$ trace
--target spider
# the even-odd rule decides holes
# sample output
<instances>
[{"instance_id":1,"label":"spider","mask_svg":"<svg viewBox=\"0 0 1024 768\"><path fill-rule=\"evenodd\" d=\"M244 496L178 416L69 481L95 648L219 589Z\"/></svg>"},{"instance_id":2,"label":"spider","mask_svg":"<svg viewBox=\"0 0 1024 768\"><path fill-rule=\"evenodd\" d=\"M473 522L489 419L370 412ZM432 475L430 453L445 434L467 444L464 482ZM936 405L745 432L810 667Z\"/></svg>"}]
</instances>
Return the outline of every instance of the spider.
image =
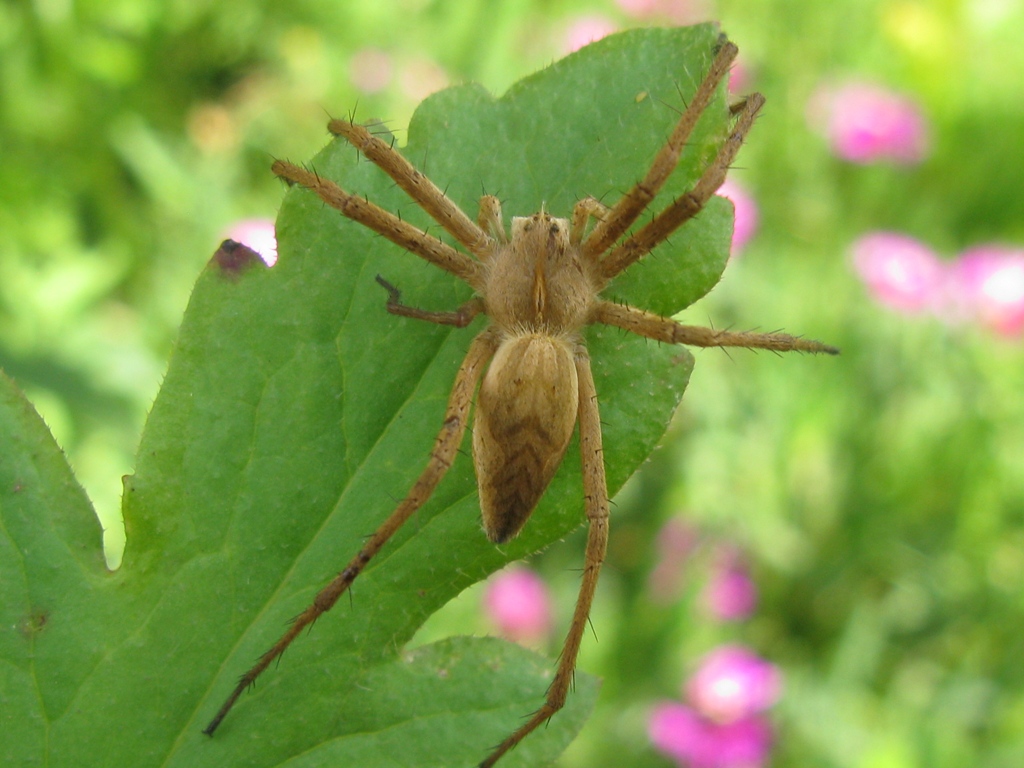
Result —
<instances>
[{"instance_id":1,"label":"spider","mask_svg":"<svg viewBox=\"0 0 1024 768\"><path fill-rule=\"evenodd\" d=\"M471 403L477 395L471 443L484 531L495 545L509 541L522 530L560 464L578 423L586 519L589 523L581 588L557 668L543 704L479 764L490 767L565 704L608 541L609 510L598 401L588 353L581 331L587 324L604 323L660 342L708 347L740 347L836 354L835 347L782 333L732 332L682 324L644 310L603 300L600 294L612 280L699 213L720 185L765 99L754 93L731 108L736 123L715 157L692 188L627 237L627 233L673 173L689 137L738 53L735 44L722 40L708 72L644 177L610 208L591 196L577 202L569 219L557 218L543 209L530 216L511 218L511 232L505 231L499 199L484 194L475 222L398 152L366 127L347 120L331 120L328 130L344 138L380 168L467 251L460 251L308 169L277 160L271 170L288 183L306 187L339 212L469 284L476 296L451 312L428 311L402 304L399 290L378 276L388 295L386 307L390 314L463 328L483 313L491 321L473 340L456 374L441 429L425 469L400 504L280 638L240 680L203 733L212 734L246 688L311 624L334 604L397 530L428 500L454 460L470 420Z\"/></svg>"}]
</instances>

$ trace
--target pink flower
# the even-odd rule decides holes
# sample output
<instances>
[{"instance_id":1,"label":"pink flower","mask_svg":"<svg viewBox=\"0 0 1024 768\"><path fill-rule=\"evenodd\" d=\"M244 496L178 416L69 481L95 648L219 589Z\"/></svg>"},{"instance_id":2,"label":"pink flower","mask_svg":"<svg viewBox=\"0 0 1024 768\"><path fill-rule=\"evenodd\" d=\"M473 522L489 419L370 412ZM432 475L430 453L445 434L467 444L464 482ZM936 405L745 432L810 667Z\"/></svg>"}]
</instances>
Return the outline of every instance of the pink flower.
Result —
<instances>
[{"instance_id":1,"label":"pink flower","mask_svg":"<svg viewBox=\"0 0 1024 768\"><path fill-rule=\"evenodd\" d=\"M648 735L655 748L676 760L679 765L691 768L757 768L765 764L771 748L773 737L771 726L764 717L754 716L728 723L718 723L711 721L684 704L673 702L664 702L655 707L648 720Z\"/></svg>"},{"instance_id":2,"label":"pink flower","mask_svg":"<svg viewBox=\"0 0 1024 768\"><path fill-rule=\"evenodd\" d=\"M392 58L388 53L380 49L371 47L366 47L357 51L351 58L349 64L349 74L352 84L360 91L370 94L379 92L385 89L391 82L394 68Z\"/></svg>"},{"instance_id":3,"label":"pink flower","mask_svg":"<svg viewBox=\"0 0 1024 768\"><path fill-rule=\"evenodd\" d=\"M854 267L874 299L887 306L908 314L940 309L944 300L946 275L945 267L935 253L918 241L908 236L892 232L875 231L858 238L852 247Z\"/></svg>"},{"instance_id":4,"label":"pink flower","mask_svg":"<svg viewBox=\"0 0 1024 768\"><path fill-rule=\"evenodd\" d=\"M270 219L257 218L242 220L235 223L226 231L225 236L248 247L260 255L268 266L273 266L278 259L275 227L274 222Z\"/></svg>"},{"instance_id":5,"label":"pink flower","mask_svg":"<svg viewBox=\"0 0 1024 768\"><path fill-rule=\"evenodd\" d=\"M702 715L717 723L731 723L746 719L772 706L777 700L781 692L781 674L776 666L764 660L745 647L737 645L723 645L708 653L701 661L697 669L687 682L685 689L689 701Z\"/></svg>"},{"instance_id":6,"label":"pink flower","mask_svg":"<svg viewBox=\"0 0 1024 768\"><path fill-rule=\"evenodd\" d=\"M536 644L546 639L552 628L552 612L547 587L541 578L533 571L520 567L511 567L493 576L488 584L484 598L485 609L490 619L503 637L525 644Z\"/></svg>"},{"instance_id":7,"label":"pink flower","mask_svg":"<svg viewBox=\"0 0 1024 768\"><path fill-rule=\"evenodd\" d=\"M577 18L566 31L563 43L563 47L566 53L573 52L591 43L601 39L617 31L617 26L613 21L605 17L597 15L588 15Z\"/></svg>"},{"instance_id":8,"label":"pink flower","mask_svg":"<svg viewBox=\"0 0 1024 768\"><path fill-rule=\"evenodd\" d=\"M647 18L658 14L662 0L615 0L618 7L627 15L636 18Z\"/></svg>"},{"instance_id":9,"label":"pink flower","mask_svg":"<svg viewBox=\"0 0 1024 768\"><path fill-rule=\"evenodd\" d=\"M670 518L657 533L657 561L649 576L648 585L654 599L659 602L670 603L677 598L684 580L684 573L688 560L699 543L699 534L694 528L679 518Z\"/></svg>"},{"instance_id":10,"label":"pink flower","mask_svg":"<svg viewBox=\"0 0 1024 768\"><path fill-rule=\"evenodd\" d=\"M427 57L415 57L405 63L398 73L398 84L403 95L414 101L421 101L430 95L445 88L449 83L449 76L439 63Z\"/></svg>"},{"instance_id":11,"label":"pink flower","mask_svg":"<svg viewBox=\"0 0 1024 768\"><path fill-rule=\"evenodd\" d=\"M747 91L753 78L749 69L741 58L737 58L730 69L728 81L728 88L730 92L734 94L743 93Z\"/></svg>"},{"instance_id":12,"label":"pink flower","mask_svg":"<svg viewBox=\"0 0 1024 768\"><path fill-rule=\"evenodd\" d=\"M864 164L880 161L889 161L901 164L914 164L923 160L928 151L928 130L925 118L917 104L908 98L874 84L862 82L850 82L836 87L823 87L812 100L809 110L810 119L827 137L835 154L847 161Z\"/></svg>"},{"instance_id":13,"label":"pink flower","mask_svg":"<svg viewBox=\"0 0 1024 768\"><path fill-rule=\"evenodd\" d=\"M731 255L735 256L751 238L757 229L759 216L758 207L753 198L741 184L728 177L719 189L717 194L730 200L733 204L735 213L734 220L734 228L731 246Z\"/></svg>"},{"instance_id":14,"label":"pink flower","mask_svg":"<svg viewBox=\"0 0 1024 768\"><path fill-rule=\"evenodd\" d=\"M662 17L671 22L680 25L692 24L708 17L709 11L706 0L616 0L618 6L625 14L634 18L647 20L657 17Z\"/></svg>"},{"instance_id":15,"label":"pink flower","mask_svg":"<svg viewBox=\"0 0 1024 768\"><path fill-rule=\"evenodd\" d=\"M907 236L890 232L874 232L861 237L853 246L853 264L873 297L881 303L909 314L931 311L951 323L971 320L1000 335L1016 337L1024 333L1024 249L995 245L983 245L966 250L956 261L946 264L923 244Z\"/></svg>"},{"instance_id":16,"label":"pink flower","mask_svg":"<svg viewBox=\"0 0 1024 768\"><path fill-rule=\"evenodd\" d=\"M977 320L986 327L1004 336L1019 336L1024 330L1024 249L1015 249L994 245L984 245L965 251L950 269L949 288L952 303L962 313Z\"/></svg>"},{"instance_id":17,"label":"pink flower","mask_svg":"<svg viewBox=\"0 0 1024 768\"><path fill-rule=\"evenodd\" d=\"M727 552L720 557L701 596L704 607L711 616L720 621L736 621L749 618L756 608L758 595L757 588L752 579L748 569L736 552Z\"/></svg>"}]
</instances>

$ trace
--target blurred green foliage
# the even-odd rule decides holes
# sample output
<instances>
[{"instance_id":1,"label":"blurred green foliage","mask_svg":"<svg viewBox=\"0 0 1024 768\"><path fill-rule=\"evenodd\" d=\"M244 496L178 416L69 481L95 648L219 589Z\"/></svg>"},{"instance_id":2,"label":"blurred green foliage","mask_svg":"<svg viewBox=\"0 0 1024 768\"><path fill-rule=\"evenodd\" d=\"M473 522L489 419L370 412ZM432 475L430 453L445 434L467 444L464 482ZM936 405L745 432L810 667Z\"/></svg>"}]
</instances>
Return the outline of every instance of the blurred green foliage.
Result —
<instances>
[{"instance_id":1,"label":"blurred green foliage","mask_svg":"<svg viewBox=\"0 0 1024 768\"><path fill-rule=\"evenodd\" d=\"M617 499L609 563L580 665L605 679L597 716L563 760L566 765L667 765L645 742L644 719L652 700L674 696L696 654L724 640L742 640L783 667L786 683L774 764L901 768L921 766L1018 766L1024 761L1024 412L1020 341L995 338L974 327L895 315L873 303L848 266L848 244L867 229L890 228L911 233L947 255L982 242L1024 243L1024 46L1024 8L1011 0L841 0L823 4L778 0L690 2L696 20L717 17L740 48L751 85L769 98L735 173L761 205L761 230L712 295L685 314L690 322L787 328L835 343L845 352L838 361L701 352L673 437ZM641 23L610 3L446 0L270 3L88 2L43 0L0 5L0 362L40 407L105 519L114 529L119 490L194 277L230 223L245 216L272 216L282 193L266 169L272 156L308 159L324 142L325 112L387 117L400 136L415 103L432 87L473 78L495 92L561 54L566 31L582 16L596 14L623 27ZM915 96L931 123L934 150L914 168L853 167L834 158L806 123L807 104L822 81L851 76L874 80ZM677 515L692 521L708 540L733 542L750 553L762 598L756 618L736 627L713 624L698 611L699 557L677 604L657 604L647 590L659 526ZM539 558L568 616L582 550L579 537ZM470 611L475 592L435 619L427 634L478 626ZM382 89L367 92L366 65L381 79Z\"/></svg>"}]
</instances>

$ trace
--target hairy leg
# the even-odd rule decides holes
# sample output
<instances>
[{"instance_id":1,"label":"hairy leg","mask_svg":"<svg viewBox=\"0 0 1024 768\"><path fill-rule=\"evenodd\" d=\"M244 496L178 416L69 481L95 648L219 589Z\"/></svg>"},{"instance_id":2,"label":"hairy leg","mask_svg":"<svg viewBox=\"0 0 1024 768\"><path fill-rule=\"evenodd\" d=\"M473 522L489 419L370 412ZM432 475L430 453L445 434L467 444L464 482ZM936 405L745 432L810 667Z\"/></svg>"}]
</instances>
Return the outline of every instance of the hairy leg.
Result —
<instances>
[{"instance_id":1,"label":"hairy leg","mask_svg":"<svg viewBox=\"0 0 1024 768\"><path fill-rule=\"evenodd\" d=\"M204 730L207 735L212 735L239 697L303 630L334 605L368 563L380 550L389 539L428 499L449 468L460 446L469 416L471 400L480 376L497 347L496 334L488 328L476 337L458 371L450 397L442 429L437 438L427 466L412 487L407 496L367 541L342 572L318 593L312 604L295 619L287 631L241 678L220 709Z\"/></svg>"},{"instance_id":2,"label":"hairy leg","mask_svg":"<svg viewBox=\"0 0 1024 768\"><path fill-rule=\"evenodd\" d=\"M806 339L779 332L770 333L734 332L698 326L683 325L671 319L662 317L646 311L602 300L596 306L590 321L616 326L636 334L667 343L706 347L738 347L768 349L775 351L799 351L815 353L839 354L839 349L814 340Z\"/></svg>"},{"instance_id":3,"label":"hairy leg","mask_svg":"<svg viewBox=\"0 0 1024 768\"><path fill-rule=\"evenodd\" d=\"M578 412L583 485L587 520L589 525L582 582L571 625L562 650L555 676L548 690L544 704L518 729L503 742L480 764L480 768L490 768L506 753L563 707L570 688L583 635L587 625L591 607L608 542L609 528L609 503L606 484L600 419L597 396L587 351L581 344L576 350L575 363L578 377L579 399Z\"/></svg>"},{"instance_id":4,"label":"hairy leg","mask_svg":"<svg viewBox=\"0 0 1024 768\"><path fill-rule=\"evenodd\" d=\"M480 263L377 206L360 197L349 194L332 181L323 178L314 172L279 159L272 164L272 172L290 183L298 184L314 192L325 202L349 218L369 228L394 243L462 279L478 290L482 287L482 267Z\"/></svg>"},{"instance_id":5,"label":"hairy leg","mask_svg":"<svg viewBox=\"0 0 1024 768\"><path fill-rule=\"evenodd\" d=\"M667 238L680 226L699 212L724 181L730 166L742 145L743 141L764 101L764 97L755 93L747 98L739 112L734 129L721 148L715 159L706 169L692 190L677 199L650 222L623 242L601 261L601 273L605 280L609 280L623 271Z\"/></svg>"},{"instance_id":6,"label":"hairy leg","mask_svg":"<svg viewBox=\"0 0 1024 768\"><path fill-rule=\"evenodd\" d=\"M448 312L431 311L408 306L401 303L401 293L397 287L387 281L382 276L376 275L376 281L388 291L387 311L392 314L444 325L450 325L461 328L468 326L476 316L484 312L484 304L482 299L474 298L464 304L454 311Z\"/></svg>"},{"instance_id":7,"label":"hairy leg","mask_svg":"<svg viewBox=\"0 0 1024 768\"><path fill-rule=\"evenodd\" d=\"M487 258L495 242L475 223L440 189L387 142L375 136L364 126L344 120L331 120L328 126L330 133L343 137L383 170L425 211L459 242L480 259Z\"/></svg>"},{"instance_id":8,"label":"hairy leg","mask_svg":"<svg viewBox=\"0 0 1024 768\"><path fill-rule=\"evenodd\" d=\"M636 220L651 202L674 171L684 147L700 117L712 99L719 84L727 73L738 52L737 46L730 42L725 42L719 50L707 74L684 111L671 136L655 158L646 176L623 196L596 227L583 245L584 254L591 258L596 258L614 244Z\"/></svg>"},{"instance_id":9,"label":"hairy leg","mask_svg":"<svg viewBox=\"0 0 1024 768\"><path fill-rule=\"evenodd\" d=\"M477 222L480 228L493 238L497 243L507 243L508 237L503 222L501 204L497 197L490 195L485 195L480 198Z\"/></svg>"},{"instance_id":10,"label":"hairy leg","mask_svg":"<svg viewBox=\"0 0 1024 768\"><path fill-rule=\"evenodd\" d=\"M579 201L574 207L571 224L570 237L571 244L578 245L582 243L586 227L591 217L600 222L608 215L610 209L595 198L589 196Z\"/></svg>"}]
</instances>

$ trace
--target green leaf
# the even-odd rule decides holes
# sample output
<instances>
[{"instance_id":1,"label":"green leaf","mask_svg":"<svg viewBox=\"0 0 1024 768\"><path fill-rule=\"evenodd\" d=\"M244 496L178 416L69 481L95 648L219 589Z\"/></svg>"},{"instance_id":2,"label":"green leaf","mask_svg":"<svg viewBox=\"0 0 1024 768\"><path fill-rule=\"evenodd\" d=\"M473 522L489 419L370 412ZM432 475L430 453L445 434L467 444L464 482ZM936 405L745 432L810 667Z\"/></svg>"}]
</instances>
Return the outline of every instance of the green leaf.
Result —
<instances>
[{"instance_id":1,"label":"green leaf","mask_svg":"<svg viewBox=\"0 0 1024 768\"><path fill-rule=\"evenodd\" d=\"M244 695L212 739L200 734L238 678L357 551L422 471L438 429L455 371L481 321L462 331L387 315L377 273L399 286L409 305L450 310L469 297L468 287L337 214L303 189L287 195L278 222L280 262L272 270L219 253L196 285L165 381L146 425L134 475L126 479L124 509L128 543L121 570L111 575L103 568L99 531L54 444L20 398L4 390L2 520L4 740L16 764L164 766L473 765L541 703L555 663L502 641L461 637L406 653L401 649L423 621L460 591L507 563L557 541L583 522L578 452L573 448L521 537L499 550L481 533L471 461L460 457L433 497L364 571L351 592ZM607 38L522 81L497 100L476 85L451 88L424 101L413 118L404 152L472 216L482 191L501 197L506 217L546 210L564 217L585 194L613 201L643 174L711 60L718 32L707 25L686 29L633 31ZM613 493L651 452L683 393L693 361L687 352L595 326L587 331L601 406L609 484ZM700 216L609 288L608 296L665 314L676 312L711 288L725 265L731 228L731 207L717 198ZM378 169L336 140L311 163L319 172L424 228L431 223ZM503 760L502 765L542 765L554 759L581 726L597 692L597 682L580 672L568 706ZM719 93L655 209L689 187L726 133L727 109Z\"/></svg>"},{"instance_id":2,"label":"green leaf","mask_svg":"<svg viewBox=\"0 0 1024 768\"><path fill-rule=\"evenodd\" d=\"M0 443L3 453L0 463L0 659L0 726L5 764L28 765L38 763L47 752L51 719L75 706L76 691L102 657L108 621L115 615L101 590L104 570L101 531L88 501L43 422L7 377L0 373Z\"/></svg>"}]
</instances>

